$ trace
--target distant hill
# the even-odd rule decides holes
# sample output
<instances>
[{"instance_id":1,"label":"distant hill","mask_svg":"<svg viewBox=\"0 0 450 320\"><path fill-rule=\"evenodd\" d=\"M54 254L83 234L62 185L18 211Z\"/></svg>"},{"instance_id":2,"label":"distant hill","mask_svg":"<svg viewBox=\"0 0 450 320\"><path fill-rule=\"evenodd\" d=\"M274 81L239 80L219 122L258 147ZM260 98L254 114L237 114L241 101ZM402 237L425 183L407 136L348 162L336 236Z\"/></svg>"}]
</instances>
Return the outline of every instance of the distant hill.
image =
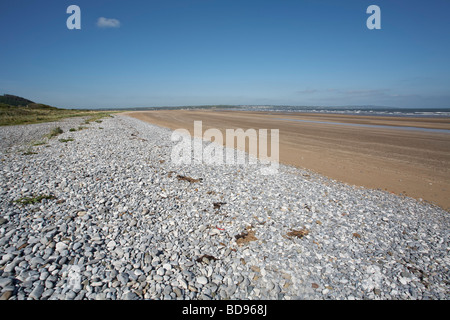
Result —
<instances>
[{"instance_id":1,"label":"distant hill","mask_svg":"<svg viewBox=\"0 0 450 320\"><path fill-rule=\"evenodd\" d=\"M25 106L30 104L34 104L34 102L30 100L17 96L6 94L2 95L4 96L0 96L0 103L2 103L13 106Z\"/></svg>"}]
</instances>

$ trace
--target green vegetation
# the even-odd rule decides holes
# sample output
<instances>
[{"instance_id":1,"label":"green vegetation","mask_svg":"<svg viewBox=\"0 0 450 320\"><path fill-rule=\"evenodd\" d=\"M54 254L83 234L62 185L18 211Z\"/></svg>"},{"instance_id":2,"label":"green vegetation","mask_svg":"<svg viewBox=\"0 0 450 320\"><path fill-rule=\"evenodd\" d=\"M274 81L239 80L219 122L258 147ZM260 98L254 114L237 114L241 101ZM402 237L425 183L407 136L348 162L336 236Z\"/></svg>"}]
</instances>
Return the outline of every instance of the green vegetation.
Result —
<instances>
[{"instance_id":1,"label":"green vegetation","mask_svg":"<svg viewBox=\"0 0 450 320\"><path fill-rule=\"evenodd\" d=\"M23 155L29 155L38 154L35 152L33 152L31 148L28 148L27 151L24 152Z\"/></svg>"},{"instance_id":2,"label":"green vegetation","mask_svg":"<svg viewBox=\"0 0 450 320\"><path fill-rule=\"evenodd\" d=\"M90 122L95 122L100 123L103 121L99 119L101 119L107 117L112 117L110 113L116 113L119 111L114 111L116 112L98 112L94 114L92 114L89 118L85 120L85 124L90 124Z\"/></svg>"},{"instance_id":3,"label":"green vegetation","mask_svg":"<svg viewBox=\"0 0 450 320\"><path fill-rule=\"evenodd\" d=\"M69 129L70 133L71 132L77 131L77 129L73 128Z\"/></svg>"},{"instance_id":4,"label":"green vegetation","mask_svg":"<svg viewBox=\"0 0 450 320\"><path fill-rule=\"evenodd\" d=\"M24 197L13 201L16 203L18 203L24 205L33 204L41 202L44 199L49 199L47 200L55 199L55 197L51 195L38 195L40 196L32 197Z\"/></svg>"},{"instance_id":5,"label":"green vegetation","mask_svg":"<svg viewBox=\"0 0 450 320\"><path fill-rule=\"evenodd\" d=\"M62 109L42 104L35 103L29 100L20 97L9 95L0 96L0 126L11 125L27 124L58 121L65 118L76 117L88 117L86 124L92 121L96 121L105 117L110 116L110 113L115 113L120 111L110 111L112 112L103 111L70 109Z\"/></svg>"},{"instance_id":6,"label":"green vegetation","mask_svg":"<svg viewBox=\"0 0 450 320\"><path fill-rule=\"evenodd\" d=\"M61 143L71 142L69 141L74 141L74 139L70 137L66 139L60 139L57 141L63 142Z\"/></svg>"},{"instance_id":7,"label":"green vegetation","mask_svg":"<svg viewBox=\"0 0 450 320\"><path fill-rule=\"evenodd\" d=\"M52 129L50 133L47 135L45 136L50 139L51 139L51 138L63 133L63 130L59 127L55 127L57 128Z\"/></svg>"},{"instance_id":8,"label":"green vegetation","mask_svg":"<svg viewBox=\"0 0 450 320\"><path fill-rule=\"evenodd\" d=\"M31 146L37 146L44 145L47 143L44 141L35 141L31 143Z\"/></svg>"}]
</instances>

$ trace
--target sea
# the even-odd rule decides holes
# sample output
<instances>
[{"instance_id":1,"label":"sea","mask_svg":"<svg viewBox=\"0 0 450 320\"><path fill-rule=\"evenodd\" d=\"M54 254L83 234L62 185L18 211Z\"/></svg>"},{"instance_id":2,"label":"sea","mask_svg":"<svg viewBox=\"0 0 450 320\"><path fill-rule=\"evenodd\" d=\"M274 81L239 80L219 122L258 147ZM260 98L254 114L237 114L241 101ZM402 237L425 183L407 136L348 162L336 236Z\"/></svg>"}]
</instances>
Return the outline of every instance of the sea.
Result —
<instances>
[{"instance_id":1,"label":"sea","mask_svg":"<svg viewBox=\"0 0 450 320\"><path fill-rule=\"evenodd\" d=\"M386 116L417 117L450 117L450 108L397 108L389 107L367 106L357 107L353 106L349 107L326 107L292 106L258 106L254 105L248 106L234 106L233 110L255 111L278 112L290 113L292 112L334 114L363 115Z\"/></svg>"},{"instance_id":2,"label":"sea","mask_svg":"<svg viewBox=\"0 0 450 320\"><path fill-rule=\"evenodd\" d=\"M291 113L295 112L308 113L338 114L359 115L387 116L416 117L450 117L450 108L399 108L391 107L369 106L349 106L335 107L299 106L275 105L203 105L201 106L161 106L155 107L119 108L117 110L137 111L156 110L191 110L195 109L224 110L230 111L234 110L239 111L258 111L284 113Z\"/></svg>"}]
</instances>

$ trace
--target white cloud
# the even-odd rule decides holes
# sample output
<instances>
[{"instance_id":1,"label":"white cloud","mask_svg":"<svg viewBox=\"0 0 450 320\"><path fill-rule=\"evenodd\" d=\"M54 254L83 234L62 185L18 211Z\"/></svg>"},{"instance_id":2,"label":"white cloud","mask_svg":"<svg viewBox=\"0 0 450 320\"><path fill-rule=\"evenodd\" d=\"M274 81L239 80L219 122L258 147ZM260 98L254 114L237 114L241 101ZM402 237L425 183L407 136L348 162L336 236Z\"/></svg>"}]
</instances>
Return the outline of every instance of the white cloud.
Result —
<instances>
[{"instance_id":1,"label":"white cloud","mask_svg":"<svg viewBox=\"0 0 450 320\"><path fill-rule=\"evenodd\" d=\"M116 19L112 19L101 17L100 17L97 22L97 26L101 28L119 28L120 26L120 21Z\"/></svg>"}]
</instances>

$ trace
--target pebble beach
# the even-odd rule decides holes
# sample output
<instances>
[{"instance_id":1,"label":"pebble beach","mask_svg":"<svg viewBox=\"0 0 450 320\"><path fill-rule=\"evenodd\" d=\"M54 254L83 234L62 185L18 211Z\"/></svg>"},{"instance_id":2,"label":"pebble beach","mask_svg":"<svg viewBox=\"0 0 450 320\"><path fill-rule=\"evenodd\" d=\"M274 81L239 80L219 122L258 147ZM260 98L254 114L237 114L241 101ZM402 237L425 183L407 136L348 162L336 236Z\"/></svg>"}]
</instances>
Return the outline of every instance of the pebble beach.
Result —
<instances>
[{"instance_id":1,"label":"pebble beach","mask_svg":"<svg viewBox=\"0 0 450 320\"><path fill-rule=\"evenodd\" d=\"M171 160L171 152L175 142L171 141L172 131L121 114L85 125L77 118L51 123L20 126L0 127L0 287L2 300L109 300L160 299L165 300L268 299L272 300L325 299L339 300L350 299L450 299L449 213L436 205L391 193L344 184L304 169L280 164L277 175L261 175L259 165L174 165ZM58 136L47 140L45 144L29 147L31 141L39 140L53 128L59 126L64 132ZM68 131L84 125L84 130ZM36 199L26 204L24 199Z\"/></svg>"}]
</instances>

